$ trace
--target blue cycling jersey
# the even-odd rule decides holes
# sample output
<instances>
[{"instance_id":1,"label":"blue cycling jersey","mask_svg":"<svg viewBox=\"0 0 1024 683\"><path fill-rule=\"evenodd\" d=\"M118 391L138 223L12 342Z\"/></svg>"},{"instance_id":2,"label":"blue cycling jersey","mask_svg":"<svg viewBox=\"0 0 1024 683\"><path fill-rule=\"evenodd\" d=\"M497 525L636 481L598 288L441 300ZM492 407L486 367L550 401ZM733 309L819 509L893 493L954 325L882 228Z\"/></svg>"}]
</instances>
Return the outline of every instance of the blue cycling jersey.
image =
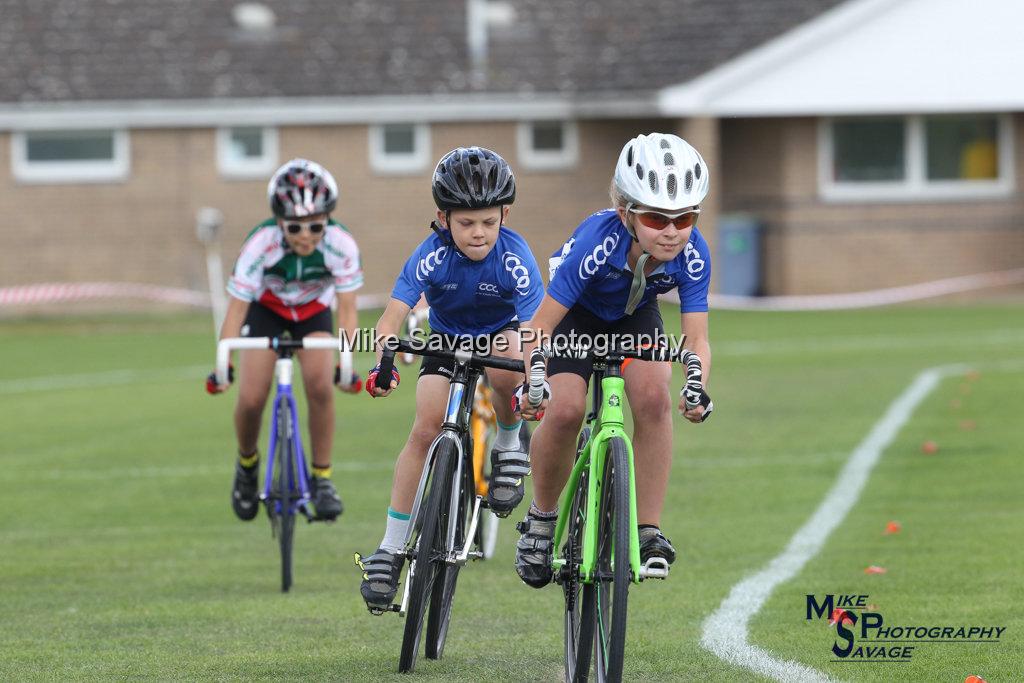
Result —
<instances>
[{"instance_id":1,"label":"blue cycling jersey","mask_svg":"<svg viewBox=\"0 0 1024 683\"><path fill-rule=\"evenodd\" d=\"M536 260L524 238L502 225L495 246L482 261L473 261L448 245L435 233L421 243L404 265L391 294L393 298L414 307L423 292L431 309L429 319L432 330L455 335L479 335L497 332L514 320L527 321L532 318L544 294L541 276Z\"/></svg>"},{"instance_id":2,"label":"blue cycling jersey","mask_svg":"<svg viewBox=\"0 0 1024 683\"><path fill-rule=\"evenodd\" d=\"M608 209L591 215L578 226L571 237L550 259L550 280L547 293L562 305L569 308L578 303L601 319L610 322L623 318L633 276L627 264L627 256L633 240L614 209ZM681 312L704 312L708 310L707 296L711 277L709 247L695 226L688 242L676 258L659 266L646 280L646 290L638 308L660 294L678 288Z\"/></svg>"}]
</instances>

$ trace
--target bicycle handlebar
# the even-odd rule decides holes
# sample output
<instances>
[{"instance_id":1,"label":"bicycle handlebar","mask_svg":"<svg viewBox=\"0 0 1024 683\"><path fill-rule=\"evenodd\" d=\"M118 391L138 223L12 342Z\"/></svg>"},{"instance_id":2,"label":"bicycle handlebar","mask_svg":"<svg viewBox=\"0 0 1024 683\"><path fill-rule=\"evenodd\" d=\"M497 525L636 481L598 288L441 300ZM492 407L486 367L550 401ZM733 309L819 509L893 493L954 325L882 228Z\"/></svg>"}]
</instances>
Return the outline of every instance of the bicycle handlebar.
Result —
<instances>
[{"instance_id":1,"label":"bicycle handlebar","mask_svg":"<svg viewBox=\"0 0 1024 683\"><path fill-rule=\"evenodd\" d=\"M680 362L685 363L688 354L695 355L681 347L671 348L654 348L634 350L626 350L615 348L607 348L599 352L592 346L559 346L554 348L548 347L538 348L545 358L559 358L573 360L596 360L601 361L609 359L632 359L661 362Z\"/></svg>"},{"instance_id":2,"label":"bicycle handlebar","mask_svg":"<svg viewBox=\"0 0 1024 683\"><path fill-rule=\"evenodd\" d=\"M301 340L285 339L273 337L243 337L227 338L219 341L217 348L216 367L215 371L218 384L226 384L231 350L262 349L330 349L339 351L341 371L341 378L343 383L350 382L353 375L353 357L351 351L342 348L341 341L335 337L317 337L305 337Z\"/></svg>"},{"instance_id":3,"label":"bicycle handlebar","mask_svg":"<svg viewBox=\"0 0 1024 683\"><path fill-rule=\"evenodd\" d=\"M405 338L396 341L385 342L386 347L382 354L379 371L376 380L377 389L388 390L391 385L395 354L400 352L446 360L454 360L466 362L475 367L487 367L525 374L524 363L520 360L475 353L471 351L432 349L425 348L423 343L413 343ZM543 393L544 378L543 359L540 360L540 374L536 377L536 355L531 365L529 388L531 404L540 405L540 397L534 402L532 397L535 392L541 397Z\"/></svg>"}]
</instances>

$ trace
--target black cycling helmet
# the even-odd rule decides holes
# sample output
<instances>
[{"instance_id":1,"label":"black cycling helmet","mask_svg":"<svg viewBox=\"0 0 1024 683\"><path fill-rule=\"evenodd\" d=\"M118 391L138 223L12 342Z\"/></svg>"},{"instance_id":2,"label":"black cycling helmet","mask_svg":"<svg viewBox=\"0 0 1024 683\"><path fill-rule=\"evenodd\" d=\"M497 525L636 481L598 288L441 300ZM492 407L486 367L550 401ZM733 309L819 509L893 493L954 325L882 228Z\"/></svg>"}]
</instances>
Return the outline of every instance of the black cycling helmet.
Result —
<instances>
[{"instance_id":1,"label":"black cycling helmet","mask_svg":"<svg viewBox=\"0 0 1024 683\"><path fill-rule=\"evenodd\" d=\"M329 213L334 210L338 199L337 185L332 175L319 164L302 158L295 158L282 165L274 174L268 184L268 197L273 214L278 218L289 219L303 218L309 216Z\"/></svg>"},{"instance_id":2,"label":"black cycling helmet","mask_svg":"<svg viewBox=\"0 0 1024 683\"><path fill-rule=\"evenodd\" d=\"M508 163L498 154L488 149L474 146L457 148L444 155L438 163L433 175L432 191L437 207L444 211L459 209L478 209L512 204L515 199L515 177Z\"/></svg>"}]
</instances>

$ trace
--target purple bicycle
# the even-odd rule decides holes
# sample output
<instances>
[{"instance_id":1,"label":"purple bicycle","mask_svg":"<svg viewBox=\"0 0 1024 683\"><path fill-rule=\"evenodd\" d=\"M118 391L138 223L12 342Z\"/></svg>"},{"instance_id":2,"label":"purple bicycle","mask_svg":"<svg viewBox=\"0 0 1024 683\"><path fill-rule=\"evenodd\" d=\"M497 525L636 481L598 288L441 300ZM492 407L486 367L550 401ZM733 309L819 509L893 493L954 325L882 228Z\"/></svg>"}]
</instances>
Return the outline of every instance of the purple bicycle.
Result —
<instances>
[{"instance_id":1,"label":"purple bicycle","mask_svg":"<svg viewBox=\"0 0 1024 683\"><path fill-rule=\"evenodd\" d=\"M276 388L267 452L268 458L260 499L265 505L271 524L272 534L280 543L282 592L288 592L292 584L292 551L296 516L300 514L309 522L321 521L310 508L311 499L308 468L301 438L296 401L292 392L293 354L298 349L340 349L339 339L331 337L306 337L300 340L267 337L251 338L222 339L218 345L216 370L218 381L223 383L227 377L230 352L236 349L272 349L279 355L275 366ZM340 377L352 377L352 353L346 350L340 353Z\"/></svg>"}]
</instances>

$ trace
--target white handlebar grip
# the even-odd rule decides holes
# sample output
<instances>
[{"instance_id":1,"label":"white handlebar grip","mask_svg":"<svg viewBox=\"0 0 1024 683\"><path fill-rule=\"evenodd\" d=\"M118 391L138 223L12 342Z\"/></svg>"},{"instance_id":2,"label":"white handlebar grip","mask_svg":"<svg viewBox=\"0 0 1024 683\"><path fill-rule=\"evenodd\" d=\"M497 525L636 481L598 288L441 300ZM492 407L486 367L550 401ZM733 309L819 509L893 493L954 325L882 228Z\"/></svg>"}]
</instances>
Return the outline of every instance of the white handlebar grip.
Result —
<instances>
[{"instance_id":1,"label":"white handlebar grip","mask_svg":"<svg viewBox=\"0 0 1024 683\"><path fill-rule=\"evenodd\" d=\"M686 367L686 381L682 393L687 407L692 409L699 405L701 394L703 390L702 373L702 366L699 356L693 352L687 351L683 354L682 360Z\"/></svg>"},{"instance_id":2,"label":"white handlebar grip","mask_svg":"<svg viewBox=\"0 0 1024 683\"><path fill-rule=\"evenodd\" d=\"M535 348L531 355L528 399L531 406L536 407L540 405L544 397L545 369L543 354L540 350Z\"/></svg>"},{"instance_id":3,"label":"white handlebar grip","mask_svg":"<svg viewBox=\"0 0 1024 683\"><path fill-rule=\"evenodd\" d=\"M217 353L215 373L218 384L222 385L227 384L228 376L228 370L230 358L230 351L237 349L253 349L268 348L270 341L269 337L257 337L253 338L239 337L234 338L227 338L219 341L217 348Z\"/></svg>"}]
</instances>

